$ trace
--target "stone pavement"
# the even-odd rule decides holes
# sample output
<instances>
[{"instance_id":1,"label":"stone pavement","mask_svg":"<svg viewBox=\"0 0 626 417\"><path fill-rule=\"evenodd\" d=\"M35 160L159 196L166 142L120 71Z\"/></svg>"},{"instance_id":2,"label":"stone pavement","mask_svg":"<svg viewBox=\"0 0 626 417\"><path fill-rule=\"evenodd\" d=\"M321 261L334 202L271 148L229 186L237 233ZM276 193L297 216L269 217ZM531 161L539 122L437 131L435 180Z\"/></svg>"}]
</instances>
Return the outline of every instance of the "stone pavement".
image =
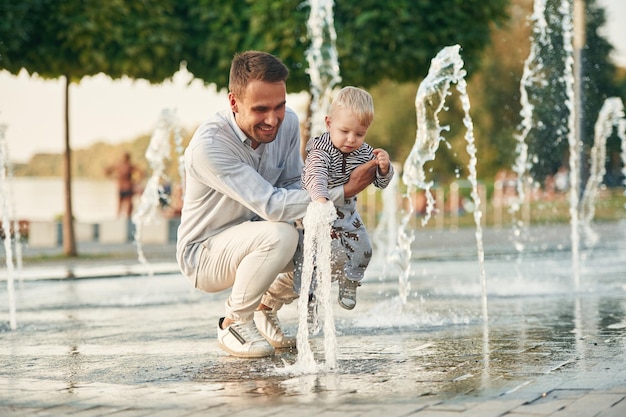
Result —
<instances>
[{"instance_id":1,"label":"stone pavement","mask_svg":"<svg viewBox=\"0 0 626 417\"><path fill-rule=\"evenodd\" d=\"M626 416L626 242L623 223L600 228L604 243L592 251L583 251L580 292L572 292L566 229L541 230L541 243L528 245L529 257L520 260L501 231L486 231L485 242L489 317L487 326L482 319L473 231L428 232L416 244L410 297L405 304L398 297L398 277L375 267L359 289L359 303L354 311L344 311L333 303L337 341L337 368L326 369L324 334L309 337L319 370L303 374L293 370L298 352L280 351L272 358L246 360L229 357L215 343L215 326L228 293L205 294L195 291L175 269L172 245L144 248L149 265L139 265L132 246L78 248L86 255L77 260L60 260L49 254L26 252L26 261L22 280L16 282L17 329L11 331L3 309L0 324L0 416L329 416L512 416ZM290 305L281 310L281 320L289 333L297 333L297 306ZM9 296L3 284L0 301Z\"/></svg>"}]
</instances>

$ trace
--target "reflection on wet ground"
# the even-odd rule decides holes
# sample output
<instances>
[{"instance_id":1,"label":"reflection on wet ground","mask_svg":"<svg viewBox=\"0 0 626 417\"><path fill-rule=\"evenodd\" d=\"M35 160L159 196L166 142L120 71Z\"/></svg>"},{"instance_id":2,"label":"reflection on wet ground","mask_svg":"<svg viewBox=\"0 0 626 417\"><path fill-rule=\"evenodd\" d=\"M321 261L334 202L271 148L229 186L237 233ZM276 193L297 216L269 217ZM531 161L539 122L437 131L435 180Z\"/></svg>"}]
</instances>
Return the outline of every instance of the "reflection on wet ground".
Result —
<instances>
[{"instance_id":1,"label":"reflection on wet ground","mask_svg":"<svg viewBox=\"0 0 626 417\"><path fill-rule=\"evenodd\" d=\"M15 403L61 404L71 400L85 405L127 403L131 397L135 404L154 407L159 404L188 405L191 400L213 405L252 403L375 401L382 398L435 400L459 396L480 397L514 396L517 391L532 385L538 392L557 386L575 390L579 387L603 388L626 383L626 262L626 241L615 240L585 253L579 292L572 291L570 256L566 251L533 255L522 260L516 253L493 256L487 262L489 324L484 326L476 261L467 256L415 259L408 303L400 304L396 277L374 267L359 291L357 309L348 312L334 305L338 346L338 369L309 375L290 375L280 371L297 360L296 351L280 351L272 358L245 360L229 357L216 346L215 328L226 294L199 294L179 274L90 279L25 281L17 284L18 330L10 331L7 323L0 324L0 385ZM279 314L288 332L295 334L297 326L296 305L286 306ZM323 334L310 338L318 363L324 363ZM0 299L6 299L6 290L1 290Z\"/></svg>"}]
</instances>

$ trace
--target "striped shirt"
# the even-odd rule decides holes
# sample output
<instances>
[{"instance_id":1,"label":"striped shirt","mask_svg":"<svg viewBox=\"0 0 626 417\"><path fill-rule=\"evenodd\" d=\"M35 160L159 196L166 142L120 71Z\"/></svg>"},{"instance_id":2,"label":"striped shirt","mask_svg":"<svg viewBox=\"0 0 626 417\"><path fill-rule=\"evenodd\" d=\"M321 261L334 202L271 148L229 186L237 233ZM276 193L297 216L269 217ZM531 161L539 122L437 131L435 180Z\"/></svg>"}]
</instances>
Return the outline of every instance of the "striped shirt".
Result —
<instances>
[{"instance_id":1,"label":"striped shirt","mask_svg":"<svg viewBox=\"0 0 626 417\"><path fill-rule=\"evenodd\" d=\"M365 142L356 150L348 154L343 153L332 144L329 133L325 132L321 136L313 138L306 144L307 155L301 181L302 187L308 191L313 201L322 197L332 201L329 190L342 185L348 182L350 175L355 168L376 158L372 147ZM388 175L382 176L377 169L375 181L372 183L378 188L386 188L393 176L393 168L390 164Z\"/></svg>"}]
</instances>

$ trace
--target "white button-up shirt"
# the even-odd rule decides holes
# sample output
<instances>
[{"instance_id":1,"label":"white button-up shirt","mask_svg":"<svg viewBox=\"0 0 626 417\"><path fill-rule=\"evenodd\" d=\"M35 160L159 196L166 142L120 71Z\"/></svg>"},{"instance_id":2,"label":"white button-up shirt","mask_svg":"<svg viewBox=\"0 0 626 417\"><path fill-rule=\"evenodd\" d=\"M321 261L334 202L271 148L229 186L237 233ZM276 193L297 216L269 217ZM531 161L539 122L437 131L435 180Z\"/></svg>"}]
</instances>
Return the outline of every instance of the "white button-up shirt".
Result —
<instances>
[{"instance_id":1,"label":"white button-up shirt","mask_svg":"<svg viewBox=\"0 0 626 417\"><path fill-rule=\"evenodd\" d=\"M299 120L295 112L288 108L275 140L252 150L250 141L238 126L230 109L217 114L198 128L184 153L185 173L186 173L184 199L177 239L177 260L184 275L190 276L194 275L197 253L203 241L234 225L250 220L291 221L304 217L311 199L307 191L301 189L300 180L303 165L300 150ZM330 192L333 202L343 202L343 187L337 187Z\"/></svg>"}]
</instances>

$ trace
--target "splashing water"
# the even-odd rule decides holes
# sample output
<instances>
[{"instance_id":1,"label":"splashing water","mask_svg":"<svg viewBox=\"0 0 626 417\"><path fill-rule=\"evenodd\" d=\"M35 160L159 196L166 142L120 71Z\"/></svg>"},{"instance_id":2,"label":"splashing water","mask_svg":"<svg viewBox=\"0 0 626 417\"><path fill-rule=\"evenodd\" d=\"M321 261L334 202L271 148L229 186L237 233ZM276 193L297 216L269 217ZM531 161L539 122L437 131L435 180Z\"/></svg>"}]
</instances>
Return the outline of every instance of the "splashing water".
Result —
<instances>
[{"instance_id":1,"label":"splashing water","mask_svg":"<svg viewBox=\"0 0 626 417\"><path fill-rule=\"evenodd\" d=\"M424 167L425 163L434 160L440 142L444 140L440 135L442 131L449 130L449 126L439 126L438 114L444 107L451 83L455 83L459 93L464 113L463 123L466 128L465 138L467 143L467 150L470 157L468 178L472 186L471 196L475 206L474 217L476 225L476 236L482 293L483 309L483 319L487 322L486 291L486 280L484 268L484 251L482 241L481 213L476 170L477 157L473 134L473 123L469 114L470 104L466 89L464 63L460 56L460 45L454 45L442 49L431 62L428 74L419 86L416 97L417 131L415 143L405 163L402 180L407 187L407 196L416 187L424 189L427 201L427 214L422 222L423 226L429 219L434 205L434 199L430 190L434 181L426 181ZM405 305L409 289L411 246L414 237L407 227L413 212L412 204L409 204L409 211L403 218L398 235L398 243L404 254L404 272L400 277L400 298Z\"/></svg>"},{"instance_id":2,"label":"splashing water","mask_svg":"<svg viewBox=\"0 0 626 417\"><path fill-rule=\"evenodd\" d=\"M310 11L307 23L308 34L311 44L305 53L308 65L307 73L309 74L311 82L311 136L321 134L324 130L324 117L328 112L330 106L332 89L341 82L336 44L336 32L334 27L333 8L333 0L309 0Z\"/></svg>"},{"instance_id":3,"label":"splashing water","mask_svg":"<svg viewBox=\"0 0 626 417\"><path fill-rule=\"evenodd\" d=\"M170 140L173 133L176 146L176 150L179 154L179 171L184 168L180 163L182 152L182 138L176 116L174 110L164 109L160 116L145 155L152 170L152 174L146 185L144 190L141 196L139 206L132 216L132 221L135 226L135 232L134 237L138 252L138 259L141 264L148 265L142 246L142 236L143 226L155 219L160 203L160 199L164 194L164 190L161 184L161 180L165 178L166 161L170 158ZM181 175L181 179L185 177Z\"/></svg>"},{"instance_id":4,"label":"splashing water","mask_svg":"<svg viewBox=\"0 0 626 417\"><path fill-rule=\"evenodd\" d=\"M304 262L301 283L301 292L298 305L299 321L297 340L298 358L295 364L286 368L285 372L302 373L313 373L319 371L319 366L315 363L314 356L308 341L308 298L306 294L312 283L314 272L315 259L323 261L317 263L315 270L316 285L314 286L317 306L324 314L324 340L326 367L333 370L336 366L336 341L334 321L330 300L330 291L332 274L330 265L331 253L331 226L336 217L336 211L332 203L323 204L313 201L308 207L303 222L306 232L304 236ZM322 133L325 129L324 117L330 109L332 89L341 81L336 44L336 33L334 28L333 7L333 0L309 0L310 11L306 26L311 44L306 53L308 67L307 71L311 81L311 124L310 133L314 136Z\"/></svg>"},{"instance_id":5,"label":"splashing water","mask_svg":"<svg viewBox=\"0 0 626 417\"><path fill-rule=\"evenodd\" d=\"M543 64L540 53L542 49L551 47L550 39L547 35L547 23L545 17L546 0L535 0L533 13L530 19L533 23L533 32L529 54L524 64L523 73L520 84L520 99L522 107L520 113L522 120L519 127L520 133L514 136L517 142L516 149L517 156L512 170L517 174L516 187L518 197L511 201L510 212L514 215L518 212L525 198L525 191L524 186L526 178L530 170L531 164L528 159L528 146L525 141L533 125L533 119L534 105L530 103L528 91L532 86L546 82L541 75ZM521 225L516 221L514 225L514 236L518 238L521 234ZM517 238L516 247L520 252L524 249L523 243Z\"/></svg>"},{"instance_id":6,"label":"splashing water","mask_svg":"<svg viewBox=\"0 0 626 417\"><path fill-rule=\"evenodd\" d=\"M569 111L568 122L569 166L569 178L570 182L569 201L570 205L569 209L571 230L572 262L574 278L574 284L577 292L579 288L579 248L580 244L578 207L579 203L580 165L580 145L577 132L577 105L574 86L576 81L574 74L574 50L573 46L574 30L571 3L567 0L562 0L559 9L562 16L563 42L563 46L565 53L565 64L563 78L565 82L566 92L566 97L565 104Z\"/></svg>"},{"instance_id":7,"label":"splashing water","mask_svg":"<svg viewBox=\"0 0 626 417\"><path fill-rule=\"evenodd\" d=\"M399 192L399 180L397 175L394 175L387 187L382 190L383 210L380 219L372 233L372 243L375 249L373 253L380 257L381 262L371 262L377 264L382 264L384 269L379 276L382 279L395 273L386 269L398 264L398 253L396 244L398 240L397 232L398 228L397 217L398 206L397 201L397 196ZM399 172L400 167L394 166L394 171Z\"/></svg>"},{"instance_id":8,"label":"splashing water","mask_svg":"<svg viewBox=\"0 0 626 417\"><path fill-rule=\"evenodd\" d=\"M398 233L399 262L403 267L403 272L399 276L399 294L402 304L406 304L410 288L409 275L410 277L411 246L414 239L414 233L410 228L410 221L413 215L414 208L410 197L412 192L417 188L424 189L427 201L426 216L422 221L422 225L426 224L434 207L434 199L430 190L433 184L432 180L426 183L424 166L427 162L435 159L435 154L443 137L439 134L444 130L449 130L448 126L439 126L438 114L444 107L446 97L451 83L460 79L463 62L459 59L455 59L454 55L458 53L460 47L458 46L444 48L432 59L428 74L418 88L415 101L417 122L417 130L415 143L409 155L404 164L402 179L407 188L405 197L409 200L407 213L403 216Z\"/></svg>"},{"instance_id":9,"label":"splashing water","mask_svg":"<svg viewBox=\"0 0 626 417\"><path fill-rule=\"evenodd\" d=\"M297 338L297 345L298 357L294 365L287 366L283 372L299 374L314 373L324 368L316 363L308 338L309 331L308 314L308 292L315 276L316 282L314 291L323 321L325 360L325 369L330 370L337 368L336 355L337 348L334 319L330 294L332 281L331 253L331 225L337 217L336 210L332 202L321 203L314 201L309 204L303 223L305 231L304 238L304 262L302 267L301 288L298 306L299 320Z\"/></svg>"},{"instance_id":10,"label":"splashing water","mask_svg":"<svg viewBox=\"0 0 626 417\"><path fill-rule=\"evenodd\" d=\"M472 186L471 196L475 207L473 214L476 227L475 236L477 244L477 252L479 267L479 273L481 288L483 323L486 327L488 320L486 277L484 263L484 254L482 228L481 224L482 214L480 208L481 200L478 192L477 169L477 162L475 141L473 133L473 122L469 114L470 106L469 97L467 93L467 86L464 76L457 81L457 87L464 112L463 124L466 128L466 133L464 137L467 143L466 149L470 158L468 166L469 170L468 179Z\"/></svg>"},{"instance_id":11,"label":"splashing water","mask_svg":"<svg viewBox=\"0 0 626 417\"><path fill-rule=\"evenodd\" d=\"M426 216L422 221L422 226L427 223L434 208L434 198L431 192L433 181L426 181L426 175L424 169L426 163L435 159L435 154L439 147L440 142L445 141L440 132L449 130L449 126L439 126L438 114L444 107L446 98L449 94L450 83L456 82L464 76L466 72L462 69L463 63L458 54L461 47L457 45L442 49L432 61L427 77L423 80L418 89L415 100L417 121L417 133L415 143L404 165L402 180L406 186L412 189L417 187L425 190L427 202Z\"/></svg>"},{"instance_id":12,"label":"splashing water","mask_svg":"<svg viewBox=\"0 0 626 417\"><path fill-rule=\"evenodd\" d=\"M15 277L15 270L13 260L13 253L11 231L11 208L9 202L8 178L10 177L10 168L8 154L8 149L5 137L6 125L2 124L0 128L0 195L2 198L2 226L4 233L4 243L7 271L7 286L9 302L9 318L11 331L17 329L15 293L14 285Z\"/></svg>"},{"instance_id":13,"label":"splashing water","mask_svg":"<svg viewBox=\"0 0 626 417\"><path fill-rule=\"evenodd\" d=\"M591 227L591 222L595 214L595 202L598 189L603 180L605 173L606 145L608 137L611 135L614 125L617 129L617 133L621 140L622 154L622 161L626 168L626 120L624 114L624 106L620 98L615 97L606 99L600 111L594 130L594 144L591 150L591 159L590 176L585 187L581 201L580 212L580 225L587 245L592 246L597 243L598 237Z\"/></svg>"},{"instance_id":14,"label":"splashing water","mask_svg":"<svg viewBox=\"0 0 626 417\"><path fill-rule=\"evenodd\" d=\"M575 88L576 84L574 50L574 37L573 6L569 0L561 0L558 9L563 37L564 63L564 71L561 79L565 86L566 99L565 103L568 110L567 130L568 134L569 158L569 212L570 216L573 276L576 291L579 287L579 219L580 153L581 145L578 137L577 124L578 106ZM545 85L545 81L535 75L544 67L539 53L542 49L550 50L554 47L550 42L548 34L546 19L546 0L535 0L533 14L531 18L535 23L533 29L534 36L531 40L531 50L524 67L524 72L520 87L522 106L521 114L522 120L520 125L521 133L516 135L517 145L516 150L518 154L513 170L518 174L517 189L518 198L511 208L513 213L519 209L519 205L524 199L524 181L531 165L528 159L528 149L525 140L530 130L533 126L533 114L534 107L528 100L528 88L536 84ZM517 238L520 234L520 228L516 224L514 232ZM515 245L519 250L523 249L523 245L519 242ZM559 137L557 141L563 139Z\"/></svg>"},{"instance_id":15,"label":"splashing water","mask_svg":"<svg viewBox=\"0 0 626 417\"><path fill-rule=\"evenodd\" d=\"M624 195L626 195L626 119L621 119L619 123L618 129L618 133L620 137L621 141L621 158L623 166L622 169L622 175L624 178L623 182L624 188ZM626 204L625 207L626 209Z\"/></svg>"}]
</instances>

